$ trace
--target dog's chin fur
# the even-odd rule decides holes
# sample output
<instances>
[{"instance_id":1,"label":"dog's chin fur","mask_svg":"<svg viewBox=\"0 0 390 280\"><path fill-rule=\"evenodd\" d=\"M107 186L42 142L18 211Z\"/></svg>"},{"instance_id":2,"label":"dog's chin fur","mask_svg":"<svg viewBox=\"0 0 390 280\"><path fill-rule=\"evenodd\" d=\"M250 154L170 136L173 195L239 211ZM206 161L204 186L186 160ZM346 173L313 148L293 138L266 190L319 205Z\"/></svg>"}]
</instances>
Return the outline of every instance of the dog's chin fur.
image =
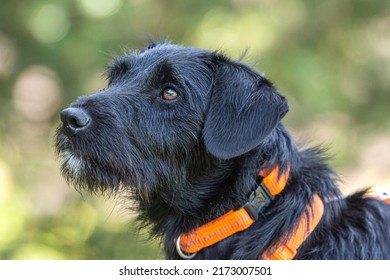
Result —
<instances>
[{"instance_id":1,"label":"dog's chin fur","mask_svg":"<svg viewBox=\"0 0 390 280\"><path fill-rule=\"evenodd\" d=\"M151 236L161 240L167 259L179 259L174 243L178 236L244 205L256 184L257 175L261 169L266 169L278 165L280 174L290 168L288 183L285 189L264 209L251 227L199 252L196 259L257 259L277 240L282 241L294 232L295 225L316 193L325 203L324 214L318 226L298 250L296 259L390 259L390 206L376 199L368 198L364 191L343 198L336 184L337 176L327 164L327 159L322 148L299 148L280 121L288 110L287 102L267 80L248 67L216 53L166 44L156 44L142 51L117 60L109 71L110 85L102 92L78 99L71 107L86 110L93 120L90 128L71 137L65 135L63 126L59 128L56 135L56 151L64 177L79 190L85 190L98 194L123 192L131 201L125 206L137 212L139 226L148 228ZM182 96L175 102L166 102L151 94L160 90L159 84L174 84L181 90ZM150 90L143 92L137 83L151 82ZM147 63L157 64L154 71Z\"/></svg>"}]
</instances>

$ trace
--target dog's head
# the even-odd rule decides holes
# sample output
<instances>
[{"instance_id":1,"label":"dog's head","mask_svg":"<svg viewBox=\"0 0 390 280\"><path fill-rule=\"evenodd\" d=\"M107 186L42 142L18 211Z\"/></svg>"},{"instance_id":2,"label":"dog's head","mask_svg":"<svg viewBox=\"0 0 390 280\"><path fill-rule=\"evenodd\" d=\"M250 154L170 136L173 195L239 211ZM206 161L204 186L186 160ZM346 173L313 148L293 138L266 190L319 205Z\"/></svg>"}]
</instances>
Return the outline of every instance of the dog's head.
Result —
<instances>
[{"instance_id":1,"label":"dog's head","mask_svg":"<svg viewBox=\"0 0 390 280\"><path fill-rule=\"evenodd\" d=\"M163 43L152 45L141 51L132 53L118 58L107 69L108 87L94 94L81 97L60 113L62 122L57 131L56 140L56 151L61 161L63 174L74 185L94 191L118 188L122 186L135 186L145 200L156 186L163 188L177 188L206 175L215 162L221 163L241 156L258 147L269 135L289 109L287 101L278 92L269 81L249 67L239 62L230 60L220 53Z\"/></svg>"}]
</instances>

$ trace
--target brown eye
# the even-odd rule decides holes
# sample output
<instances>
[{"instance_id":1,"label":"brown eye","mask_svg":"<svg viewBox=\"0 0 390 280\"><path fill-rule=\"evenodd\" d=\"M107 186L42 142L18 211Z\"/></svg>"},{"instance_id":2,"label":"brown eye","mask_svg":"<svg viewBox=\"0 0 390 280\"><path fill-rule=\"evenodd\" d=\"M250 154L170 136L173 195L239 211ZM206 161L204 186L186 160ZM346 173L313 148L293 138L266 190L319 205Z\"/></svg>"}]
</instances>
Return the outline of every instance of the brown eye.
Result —
<instances>
[{"instance_id":1,"label":"brown eye","mask_svg":"<svg viewBox=\"0 0 390 280\"><path fill-rule=\"evenodd\" d=\"M177 91L172 88L167 88L162 91L162 97L164 100L168 100L168 101L176 99L179 95Z\"/></svg>"}]
</instances>

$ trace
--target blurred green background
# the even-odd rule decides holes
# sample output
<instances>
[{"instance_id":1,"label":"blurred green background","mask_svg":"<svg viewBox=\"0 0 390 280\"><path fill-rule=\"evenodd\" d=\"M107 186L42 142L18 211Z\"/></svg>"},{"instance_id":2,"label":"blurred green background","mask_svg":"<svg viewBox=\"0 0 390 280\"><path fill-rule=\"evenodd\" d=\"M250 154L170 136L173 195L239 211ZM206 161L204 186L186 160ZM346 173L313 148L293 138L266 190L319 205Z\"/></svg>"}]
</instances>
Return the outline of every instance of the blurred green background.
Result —
<instances>
[{"instance_id":1,"label":"blurred green background","mask_svg":"<svg viewBox=\"0 0 390 280\"><path fill-rule=\"evenodd\" d=\"M59 173L53 150L53 134L59 122L59 112L78 96L93 92L105 86L102 76L106 65L115 54L120 54L124 49L144 47L148 37L159 38L167 37L176 43L211 49L221 49L234 58L238 58L248 48L245 62L252 63L272 81L290 101L291 111L284 120L297 139L309 139L311 143L328 145L333 158L330 163L345 180L341 187L346 194L354 189L379 184L390 186L390 78L390 0L323 0L237 0L223 1L193 0L189 1L171 0L34 0L24 1L2 0L0 4L0 259L155 259L163 258L157 241L148 242L144 233L138 233L132 223L134 214L126 210L124 203L117 199L82 196L64 182Z\"/></svg>"}]
</instances>

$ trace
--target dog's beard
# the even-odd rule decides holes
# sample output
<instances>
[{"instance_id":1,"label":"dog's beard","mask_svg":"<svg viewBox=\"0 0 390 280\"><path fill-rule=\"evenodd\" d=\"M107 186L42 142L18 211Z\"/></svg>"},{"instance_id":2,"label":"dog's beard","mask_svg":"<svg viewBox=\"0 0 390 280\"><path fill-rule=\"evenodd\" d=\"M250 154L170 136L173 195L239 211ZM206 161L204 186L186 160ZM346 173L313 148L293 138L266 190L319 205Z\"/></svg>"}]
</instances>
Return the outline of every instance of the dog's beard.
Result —
<instances>
[{"instance_id":1,"label":"dog's beard","mask_svg":"<svg viewBox=\"0 0 390 280\"><path fill-rule=\"evenodd\" d=\"M58 158L59 156L62 171L66 178L78 178L80 173L81 174L82 174L83 166L83 160L74 155L69 151L61 151L63 152L59 152Z\"/></svg>"},{"instance_id":2,"label":"dog's beard","mask_svg":"<svg viewBox=\"0 0 390 280\"><path fill-rule=\"evenodd\" d=\"M146 151L140 152L133 146L127 150L125 149L118 151L119 147L130 147L129 143L116 143L114 147L112 142L102 140L94 142L70 139L66 136L58 129L55 140L56 154L61 166L61 173L70 185L74 186L76 190L82 193L87 192L95 194L115 195L119 192L131 196L134 200L143 202L149 204L152 193L159 192L161 186L169 186L173 188L168 192L172 192L177 185L181 183L184 173L183 169L176 174L172 174L172 170L178 170L178 167L174 168L161 168L164 166L176 165L172 160L173 156L168 156L168 160L164 160L158 157L149 155L145 157Z\"/></svg>"},{"instance_id":3,"label":"dog's beard","mask_svg":"<svg viewBox=\"0 0 390 280\"><path fill-rule=\"evenodd\" d=\"M92 193L102 195L102 194L110 196L119 194L131 195L132 198L136 200L141 200L146 203L149 203L152 184L146 179L141 179L138 173L138 176L134 175L134 170L132 176L128 173L127 178L123 179L121 174L116 174L107 170L100 162L92 162L87 159L76 156L69 151L64 151L59 153L58 157L61 165L61 173L68 183L73 186L78 192L82 193L86 191Z\"/></svg>"},{"instance_id":4,"label":"dog's beard","mask_svg":"<svg viewBox=\"0 0 390 280\"><path fill-rule=\"evenodd\" d=\"M85 191L100 194L113 194L124 189L148 189L144 184L141 188L141 182L147 182L140 173L132 168L128 168L133 164L127 164L132 158L127 151L120 151L115 154L111 151L114 149L108 141L98 141L94 142L89 139L70 139L62 133L60 127L57 131L55 140L56 154L60 164L62 174L69 184L74 186L78 192L83 192ZM115 145L119 147L125 145Z\"/></svg>"}]
</instances>

